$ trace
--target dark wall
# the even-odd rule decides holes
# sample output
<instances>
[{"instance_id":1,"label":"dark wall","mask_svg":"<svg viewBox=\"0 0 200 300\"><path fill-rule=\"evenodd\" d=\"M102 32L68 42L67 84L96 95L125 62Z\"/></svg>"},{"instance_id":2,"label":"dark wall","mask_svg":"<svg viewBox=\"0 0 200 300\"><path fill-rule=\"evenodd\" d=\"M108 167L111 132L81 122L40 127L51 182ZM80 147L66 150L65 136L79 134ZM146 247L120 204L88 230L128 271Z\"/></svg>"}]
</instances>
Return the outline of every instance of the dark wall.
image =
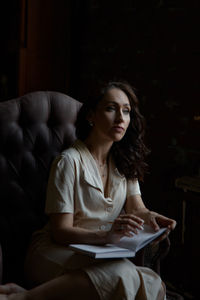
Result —
<instances>
[{"instance_id":1,"label":"dark wall","mask_svg":"<svg viewBox=\"0 0 200 300\"><path fill-rule=\"evenodd\" d=\"M162 186L162 191L168 189L169 185L174 185L174 180L177 176L198 174L200 166L200 143L198 138L200 126L199 116L200 112L199 100L200 96L199 74L200 64L200 46L199 29L200 25L198 1L142 1L74 1L72 15L73 13L72 24L73 31L72 38L72 62L70 92L73 96L83 101L97 86L103 82L114 79L123 79L129 82L137 88L141 106L141 110L147 121L147 141L152 151L149 161L151 165L151 172L154 172L154 181L149 185L152 187L151 192Z\"/></svg>"},{"instance_id":2,"label":"dark wall","mask_svg":"<svg viewBox=\"0 0 200 300\"><path fill-rule=\"evenodd\" d=\"M20 31L19 33L20 17L20 0L10 0L8 1L1 1L0 4L0 101L14 97L17 95L18 73L18 59L19 43L19 39Z\"/></svg>"},{"instance_id":3,"label":"dark wall","mask_svg":"<svg viewBox=\"0 0 200 300\"><path fill-rule=\"evenodd\" d=\"M59 0L60 1L50 0L9 0L0 2L0 37L1 41L0 54L0 101L2 101L22 95L26 93L38 90L53 90L67 93L69 84L70 54L71 49L70 40L70 25L71 1Z\"/></svg>"}]
</instances>

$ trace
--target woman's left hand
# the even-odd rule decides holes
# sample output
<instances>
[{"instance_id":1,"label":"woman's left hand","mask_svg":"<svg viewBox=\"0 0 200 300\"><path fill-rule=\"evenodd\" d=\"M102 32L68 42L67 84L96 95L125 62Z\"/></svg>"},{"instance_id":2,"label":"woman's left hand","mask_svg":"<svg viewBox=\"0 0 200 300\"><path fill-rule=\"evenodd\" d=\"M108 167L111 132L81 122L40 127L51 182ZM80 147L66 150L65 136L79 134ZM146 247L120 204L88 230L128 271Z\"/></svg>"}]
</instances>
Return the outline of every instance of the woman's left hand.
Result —
<instances>
[{"instance_id":1,"label":"woman's left hand","mask_svg":"<svg viewBox=\"0 0 200 300\"><path fill-rule=\"evenodd\" d=\"M166 238L169 234L176 226L176 221L170 218L164 216L153 211L149 211L148 209L141 209L141 212L140 210L136 213L134 210L135 215L139 216L140 217L144 220L146 224L150 225L155 231L157 231L161 228L159 227L167 227L167 229L164 234L161 235L156 241L158 242Z\"/></svg>"},{"instance_id":2,"label":"woman's left hand","mask_svg":"<svg viewBox=\"0 0 200 300\"><path fill-rule=\"evenodd\" d=\"M153 211L148 211L145 220L147 224L151 225L152 227L155 231L159 230L160 227L167 227L170 231L174 229L176 225L176 221L174 220L157 213Z\"/></svg>"},{"instance_id":3,"label":"woman's left hand","mask_svg":"<svg viewBox=\"0 0 200 300\"><path fill-rule=\"evenodd\" d=\"M167 229L161 236L156 239L154 243L159 242L163 240L168 236L172 229L173 231L176 226L176 221L170 218L164 216L155 212L151 211L150 210L148 217L148 221L149 223L155 231L159 230L160 227L167 227Z\"/></svg>"}]
</instances>

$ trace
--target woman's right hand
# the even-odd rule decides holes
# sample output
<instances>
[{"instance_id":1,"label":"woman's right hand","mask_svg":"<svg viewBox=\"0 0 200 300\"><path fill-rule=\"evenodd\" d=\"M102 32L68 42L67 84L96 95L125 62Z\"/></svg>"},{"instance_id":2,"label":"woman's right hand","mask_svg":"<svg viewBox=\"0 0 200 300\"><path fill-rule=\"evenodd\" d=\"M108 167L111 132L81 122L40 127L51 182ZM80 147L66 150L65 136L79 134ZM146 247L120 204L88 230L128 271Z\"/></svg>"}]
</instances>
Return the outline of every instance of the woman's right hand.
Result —
<instances>
[{"instance_id":1,"label":"woman's right hand","mask_svg":"<svg viewBox=\"0 0 200 300\"><path fill-rule=\"evenodd\" d=\"M110 231L107 232L106 241L107 239L106 243L115 243L119 241L123 236L132 237L133 235L138 233L138 230L143 230L143 226L144 220L132 214L121 214L123 215L119 215L119 217L115 219L111 228Z\"/></svg>"}]
</instances>

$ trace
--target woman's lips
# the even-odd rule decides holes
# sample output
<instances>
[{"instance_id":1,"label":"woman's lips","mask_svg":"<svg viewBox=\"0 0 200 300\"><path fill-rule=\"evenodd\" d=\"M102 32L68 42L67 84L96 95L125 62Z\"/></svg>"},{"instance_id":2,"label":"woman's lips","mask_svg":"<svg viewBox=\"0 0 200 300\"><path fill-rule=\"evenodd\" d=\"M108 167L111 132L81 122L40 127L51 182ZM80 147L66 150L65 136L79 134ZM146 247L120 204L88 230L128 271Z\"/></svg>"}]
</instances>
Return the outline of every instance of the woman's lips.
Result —
<instances>
[{"instance_id":1,"label":"woman's lips","mask_svg":"<svg viewBox=\"0 0 200 300\"><path fill-rule=\"evenodd\" d=\"M124 130L124 128L120 126L116 126L112 127L113 130L119 133L123 132Z\"/></svg>"}]
</instances>

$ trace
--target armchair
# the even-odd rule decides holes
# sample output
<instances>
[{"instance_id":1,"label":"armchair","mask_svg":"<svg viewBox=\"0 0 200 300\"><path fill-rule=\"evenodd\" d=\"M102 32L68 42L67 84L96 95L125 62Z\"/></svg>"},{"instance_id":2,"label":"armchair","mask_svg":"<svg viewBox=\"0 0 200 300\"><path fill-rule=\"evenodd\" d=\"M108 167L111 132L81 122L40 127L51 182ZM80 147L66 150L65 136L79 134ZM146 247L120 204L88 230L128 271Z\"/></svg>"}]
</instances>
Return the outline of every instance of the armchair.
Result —
<instances>
[{"instance_id":1,"label":"armchair","mask_svg":"<svg viewBox=\"0 0 200 300\"><path fill-rule=\"evenodd\" d=\"M2 257L0 252L0 280L2 273L3 279L3 283L10 282L15 282L24 286L23 268L23 264L28 243L33 231L43 226L46 221L44 213L44 207L46 187L51 164L56 155L71 144L75 139L75 129L74 125L77 114L82 104L68 96L57 92L48 92L40 91L27 94L19 98L0 103L0 242L2 249ZM169 246L168 239L166 239L152 255L151 251L151 262L144 250L139 252L134 262L141 265L148 264L159 273L159 263L161 255L167 254Z\"/></svg>"}]
</instances>

